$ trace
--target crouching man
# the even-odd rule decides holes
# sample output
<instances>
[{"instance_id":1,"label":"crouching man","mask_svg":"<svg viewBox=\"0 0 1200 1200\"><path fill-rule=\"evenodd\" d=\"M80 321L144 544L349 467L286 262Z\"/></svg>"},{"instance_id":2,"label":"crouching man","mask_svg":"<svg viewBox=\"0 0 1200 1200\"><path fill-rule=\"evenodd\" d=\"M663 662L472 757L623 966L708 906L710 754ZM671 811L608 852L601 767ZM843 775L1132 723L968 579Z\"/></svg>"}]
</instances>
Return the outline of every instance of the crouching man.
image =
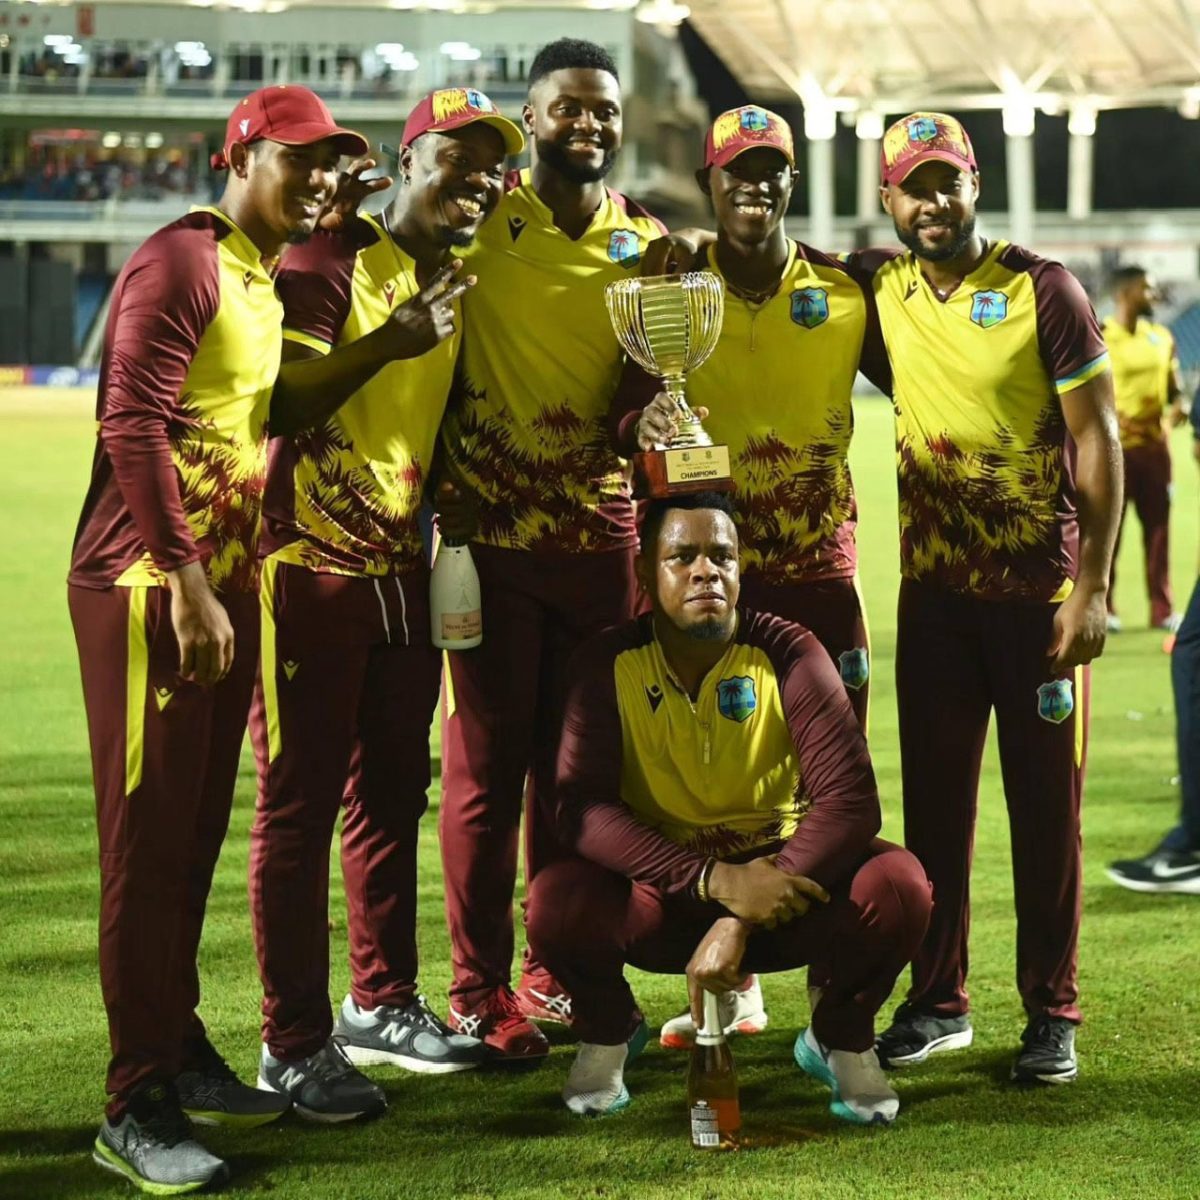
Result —
<instances>
[{"instance_id":1,"label":"crouching man","mask_svg":"<svg viewBox=\"0 0 1200 1200\"><path fill-rule=\"evenodd\" d=\"M569 1109L581 1115L615 1112L629 1104L623 1067L646 1044L647 1028L622 971L626 963L657 973L686 973L693 988L725 993L750 972L775 972L813 964L828 985L814 997L812 1023L795 1040L796 1064L832 1089L832 1113L854 1123L891 1123L899 1099L882 1074L873 1049L875 1015L923 938L930 910L930 887L912 854L877 838L881 811L867 746L835 666L807 629L767 614L739 609L738 537L729 498L715 492L651 502L644 523L637 573L653 604L652 612L591 639L575 656L557 767L563 839L581 856L546 868L534 881L527 913L531 949L574 998L574 1027L582 1041L562 1095Z\"/></svg>"}]
</instances>

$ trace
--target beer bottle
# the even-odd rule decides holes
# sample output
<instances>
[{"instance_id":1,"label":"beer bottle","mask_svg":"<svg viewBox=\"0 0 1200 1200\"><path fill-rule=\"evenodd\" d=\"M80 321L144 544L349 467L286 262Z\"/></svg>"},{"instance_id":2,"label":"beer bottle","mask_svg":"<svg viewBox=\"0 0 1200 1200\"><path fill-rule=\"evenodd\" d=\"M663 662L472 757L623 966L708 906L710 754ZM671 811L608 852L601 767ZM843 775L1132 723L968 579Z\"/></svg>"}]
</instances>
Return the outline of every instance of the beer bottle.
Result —
<instances>
[{"instance_id":1,"label":"beer bottle","mask_svg":"<svg viewBox=\"0 0 1200 1200\"><path fill-rule=\"evenodd\" d=\"M687 1089L693 1147L699 1149L732 1149L736 1147L741 1124L736 1075L732 1056L720 1017L718 995L704 991L704 1023L696 1035L690 1061Z\"/></svg>"}]
</instances>

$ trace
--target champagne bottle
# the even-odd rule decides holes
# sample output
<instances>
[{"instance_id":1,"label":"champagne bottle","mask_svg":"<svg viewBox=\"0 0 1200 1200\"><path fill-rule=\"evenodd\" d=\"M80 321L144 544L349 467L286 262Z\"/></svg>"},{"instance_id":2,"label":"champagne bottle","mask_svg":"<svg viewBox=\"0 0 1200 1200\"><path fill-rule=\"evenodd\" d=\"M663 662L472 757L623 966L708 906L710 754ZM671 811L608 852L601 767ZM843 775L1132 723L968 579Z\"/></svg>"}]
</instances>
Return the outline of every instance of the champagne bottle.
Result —
<instances>
[{"instance_id":1,"label":"champagne bottle","mask_svg":"<svg viewBox=\"0 0 1200 1200\"><path fill-rule=\"evenodd\" d=\"M433 644L440 649L468 649L478 646L482 640L482 620L479 578L466 539L442 538L436 553L430 581L430 606Z\"/></svg>"},{"instance_id":2,"label":"champagne bottle","mask_svg":"<svg viewBox=\"0 0 1200 1200\"><path fill-rule=\"evenodd\" d=\"M741 1124L736 1075L732 1056L720 1017L717 994L705 991L704 996L704 1018L702 1028L697 1032L690 1062L687 1088L692 1144L695 1149L736 1149Z\"/></svg>"}]
</instances>

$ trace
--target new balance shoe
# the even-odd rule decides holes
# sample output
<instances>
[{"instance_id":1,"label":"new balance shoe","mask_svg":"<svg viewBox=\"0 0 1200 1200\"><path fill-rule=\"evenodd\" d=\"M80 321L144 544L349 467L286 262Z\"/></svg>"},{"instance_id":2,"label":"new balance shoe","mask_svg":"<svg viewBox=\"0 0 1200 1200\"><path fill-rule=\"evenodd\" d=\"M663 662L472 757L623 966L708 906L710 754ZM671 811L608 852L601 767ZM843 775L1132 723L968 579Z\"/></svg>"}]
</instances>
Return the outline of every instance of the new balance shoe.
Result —
<instances>
[{"instance_id":1,"label":"new balance shoe","mask_svg":"<svg viewBox=\"0 0 1200 1200\"><path fill-rule=\"evenodd\" d=\"M93 1159L100 1167L122 1176L141 1190L159 1196L187 1194L224 1181L229 1175L227 1164L209 1152L193 1139L191 1126L172 1087L154 1084L130 1096L123 1118L115 1124L108 1119L104 1121L94 1142Z\"/></svg>"},{"instance_id":2,"label":"new balance shoe","mask_svg":"<svg viewBox=\"0 0 1200 1200\"><path fill-rule=\"evenodd\" d=\"M1078 1074L1078 1064L1074 1046L1075 1036L1075 1025L1067 1019L1043 1014L1030 1020L1021 1036L1023 1047L1016 1059L1010 1076L1016 1082L1058 1084L1074 1081Z\"/></svg>"},{"instance_id":3,"label":"new balance shoe","mask_svg":"<svg viewBox=\"0 0 1200 1200\"><path fill-rule=\"evenodd\" d=\"M895 1120L899 1107L899 1097L885 1078L874 1049L859 1053L826 1048L818 1042L809 1026L797 1037L794 1047L794 1057L798 1067L831 1088L830 1112L842 1120L863 1125L889 1125Z\"/></svg>"},{"instance_id":4,"label":"new balance shoe","mask_svg":"<svg viewBox=\"0 0 1200 1200\"><path fill-rule=\"evenodd\" d=\"M339 1123L381 1114L388 1107L384 1092L354 1067L337 1041L331 1038L319 1051L304 1059L282 1060L275 1057L263 1046L257 1085L259 1089L287 1096L299 1116L320 1123Z\"/></svg>"},{"instance_id":5,"label":"new balance shoe","mask_svg":"<svg viewBox=\"0 0 1200 1200\"><path fill-rule=\"evenodd\" d=\"M562 1092L563 1099L569 1111L580 1116L601 1116L614 1114L628 1107L631 1100L623 1078L624 1068L641 1053L649 1039L649 1030L645 1022L641 1020L626 1043L612 1046L586 1043L580 1044Z\"/></svg>"},{"instance_id":6,"label":"new balance shoe","mask_svg":"<svg viewBox=\"0 0 1200 1200\"><path fill-rule=\"evenodd\" d=\"M925 1061L930 1055L968 1047L974 1038L969 1016L940 1017L919 1012L906 1002L897 1007L891 1026L877 1037L875 1047L878 1058L884 1067L895 1068L915 1065Z\"/></svg>"},{"instance_id":7,"label":"new balance shoe","mask_svg":"<svg viewBox=\"0 0 1200 1200\"><path fill-rule=\"evenodd\" d=\"M525 1061L542 1059L549 1054L550 1045L544 1034L523 1015L514 995L508 987L501 987L487 994L483 1000L471 1007L460 1010L450 1005L448 1023L451 1030L482 1040L490 1050L490 1060Z\"/></svg>"},{"instance_id":8,"label":"new balance shoe","mask_svg":"<svg viewBox=\"0 0 1200 1200\"><path fill-rule=\"evenodd\" d=\"M571 998L552 976L543 971L524 973L514 994L521 1013L531 1020L545 1021L570 1025L572 1018Z\"/></svg>"},{"instance_id":9,"label":"new balance shoe","mask_svg":"<svg viewBox=\"0 0 1200 1200\"><path fill-rule=\"evenodd\" d=\"M726 1035L741 1034L753 1035L762 1032L767 1026L770 1017L766 1014L759 976L750 974L740 988L721 993L718 997L718 1011ZM665 1048L687 1050L694 1045L696 1030L689 1008L663 1024L660 1030L660 1044Z\"/></svg>"},{"instance_id":10,"label":"new balance shoe","mask_svg":"<svg viewBox=\"0 0 1200 1200\"><path fill-rule=\"evenodd\" d=\"M1156 850L1142 859L1114 861L1106 870L1107 876L1118 884L1133 891L1147 893L1176 893L1200 895L1200 853Z\"/></svg>"},{"instance_id":11,"label":"new balance shoe","mask_svg":"<svg viewBox=\"0 0 1200 1200\"><path fill-rule=\"evenodd\" d=\"M175 1085L183 1110L194 1124L248 1128L265 1124L280 1118L291 1107L288 1098L275 1093L268 1093L243 1083L206 1038L202 1046L184 1071L176 1078Z\"/></svg>"},{"instance_id":12,"label":"new balance shoe","mask_svg":"<svg viewBox=\"0 0 1200 1200\"><path fill-rule=\"evenodd\" d=\"M348 1059L357 1066L393 1065L415 1072L437 1074L464 1071L478 1066L488 1056L485 1044L477 1038L454 1032L430 1010L423 996L417 995L405 1006L380 1006L373 1009L361 1009L348 994L339 1011L334 1031Z\"/></svg>"}]
</instances>

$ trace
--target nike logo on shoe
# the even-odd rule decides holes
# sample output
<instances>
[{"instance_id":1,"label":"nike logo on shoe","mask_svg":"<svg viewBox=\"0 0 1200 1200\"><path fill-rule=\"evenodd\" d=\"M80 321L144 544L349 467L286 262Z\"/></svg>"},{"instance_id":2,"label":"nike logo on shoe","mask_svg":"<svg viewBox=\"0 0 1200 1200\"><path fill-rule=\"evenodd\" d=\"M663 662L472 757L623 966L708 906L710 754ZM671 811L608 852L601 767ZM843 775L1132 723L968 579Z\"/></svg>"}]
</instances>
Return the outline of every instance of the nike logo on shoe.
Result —
<instances>
[{"instance_id":1,"label":"nike logo on shoe","mask_svg":"<svg viewBox=\"0 0 1200 1200\"><path fill-rule=\"evenodd\" d=\"M1151 868L1151 873L1157 878L1166 880L1185 875L1200 873L1200 862L1193 863L1178 867L1173 867L1160 860L1154 862Z\"/></svg>"}]
</instances>

